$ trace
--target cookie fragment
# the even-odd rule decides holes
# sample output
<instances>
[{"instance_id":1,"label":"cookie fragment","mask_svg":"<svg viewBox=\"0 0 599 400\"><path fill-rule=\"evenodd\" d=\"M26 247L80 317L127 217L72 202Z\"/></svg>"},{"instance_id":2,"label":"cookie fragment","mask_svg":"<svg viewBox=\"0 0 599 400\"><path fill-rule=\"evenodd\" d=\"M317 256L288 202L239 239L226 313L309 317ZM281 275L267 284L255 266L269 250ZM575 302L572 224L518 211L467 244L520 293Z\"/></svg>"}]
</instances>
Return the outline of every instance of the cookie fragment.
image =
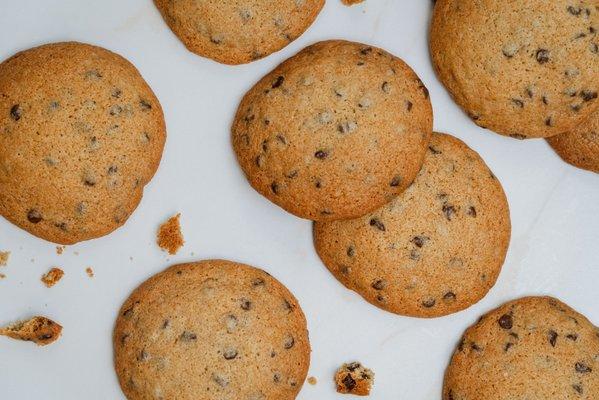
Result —
<instances>
[{"instance_id":1,"label":"cookie fragment","mask_svg":"<svg viewBox=\"0 0 599 400\"><path fill-rule=\"evenodd\" d=\"M64 271L59 268L55 267L52 267L48 272L43 275L42 274L41 281L43 282L45 286L49 288L53 286L61 280L64 275Z\"/></svg>"},{"instance_id":2,"label":"cookie fragment","mask_svg":"<svg viewBox=\"0 0 599 400\"><path fill-rule=\"evenodd\" d=\"M0 267L5 266L7 265L11 254L9 251L0 251Z\"/></svg>"},{"instance_id":3,"label":"cookie fragment","mask_svg":"<svg viewBox=\"0 0 599 400\"><path fill-rule=\"evenodd\" d=\"M170 218L163 224L159 228L157 236L157 243L160 248L172 255L176 254L180 248L184 245L184 239L181 232L180 219L180 213Z\"/></svg>"},{"instance_id":4,"label":"cookie fragment","mask_svg":"<svg viewBox=\"0 0 599 400\"><path fill-rule=\"evenodd\" d=\"M353 363L343 364L337 371L335 377L335 382L337 386L337 393L350 394L362 396L369 396L374 380L374 373L360 364L359 362L351 362Z\"/></svg>"},{"instance_id":5,"label":"cookie fragment","mask_svg":"<svg viewBox=\"0 0 599 400\"><path fill-rule=\"evenodd\" d=\"M6 336L15 339L25 341L31 341L40 346L44 346L52 343L60 337L62 330L62 326L55 322L43 316L36 316L26 321L18 322L0 329L0 335Z\"/></svg>"},{"instance_id":6,"label":"cookie fragment","mask_svg":"<svg viewBox=\"0 0 599 400\"><path fill-rule=\"evenodd\" d=\"M599 111L584 122L571 131L547 139L548 142L558 155L566 162L576 167L594 172L599 174Z\"/></svg>"},{"instance_id":7,"label":"cookie fragment","mask_svg":"<svg viewBox=\"0 0 599 400\"><path fill-rule=\"evenodd\" d=\"M93 278L94 276L94 272L92 268L91 267L87 267L85 271L89 278Z\"/></svg>"},{"instance_id":8,"label":"cookie fragment","mask_svg":"<svg viewBox=\"0 0 599 400\"><path fill-rule=\"evenodd\" d=\"M350 6L364 2L364 0L342 0L342 3L345 5Z\"/></svg>"}]
</instances>

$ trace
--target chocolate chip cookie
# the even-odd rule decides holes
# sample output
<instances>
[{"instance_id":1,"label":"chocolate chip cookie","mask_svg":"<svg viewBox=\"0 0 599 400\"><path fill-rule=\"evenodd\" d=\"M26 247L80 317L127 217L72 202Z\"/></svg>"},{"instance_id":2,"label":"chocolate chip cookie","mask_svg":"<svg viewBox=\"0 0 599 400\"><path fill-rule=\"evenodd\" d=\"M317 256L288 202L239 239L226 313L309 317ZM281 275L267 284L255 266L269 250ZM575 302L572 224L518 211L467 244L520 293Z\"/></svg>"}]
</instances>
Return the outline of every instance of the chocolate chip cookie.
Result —
<instances>
[{"instance_id":1,"label":"chocolate chip cookie","mask_svg":"<svg viewBox=\"0 0 599 400\"><path fill-rule=\"evenodd\" d=\"M430 38L430 50L438 76L456 101L477 125L519 139L549 137L571 131L599 108L599 6L596 0L521 0L507 1L485 0L473 1L451 0L437 0L433 14Z\"/></svg>"},{"instance_id":2,"label":"chocolate chip cookie","mask_svg":"<svg viewBox=\"0 0 599 400\"><path fill-rule=\"evenodd\" d=\"M263 271L246 265L220 260L211 260L196 263L176 265L149 279L133 292L119 312L114 333L115 366L122 389L129 400L153 399L206 400L264 400L269 399L294 400L306 378L310 357L310 348L305 317L295 297L279 282Z\"/></svg>"},{"instance_id":3,"label":"chocolate chip cookie","mask_svg":"<svg viewBox=\"0 0 599 400\"><path fill-rule=\"evenodd\" d=\"M0 214L14 224L43 239L62 244L70 244L106 235L125 223L140 201L144 186L150 181L160 162L166 134L162 109L156 97L134 66L122 57L102 48L80 43L71 42L49 44L21 52L0 64Z\"/></svg>"},{"instance_id":4,"label":"chocolate chip cookie","mask_svg":"<svg viewBox=\"0 0 599 400\"><path fill-rule=\"evenodd\" d=\"M344 41L326 41L310 46L282 64L256 84L243 98L233 124L233 145L239 162L252 186L271 201L297 216L314 220L334 220L357 217L378 208L403 191L412 181L420 168L432 131L432 110L427 89L410 67L398 58L381 49L363 44Z\"/></svg>"},{"instance_id":5,"label":"chocolate chip cookie","mask_svg":"<svg viewBox=\"0 0 599 400\"><path fill-rule=\"evenodd\" d=\"M548 142L551 146L563 160L576 167L599 173L599 111L577 127L571 132L549 138Z\"/></svg>"},{"instance_id":6,"label":"chocolate chip cookie","mask_svg":"<svg viewBox=\"0 0 599 400\"><path fill-rule=\"evenodd\" d=\"M457 312L479 301L495 283L505 258L511 234L511 227L508 205L502 186L477 153L452 136L434 133L422 169L412 185L403 193L382 208L357 219L314 223L314 237L316 250L326 266L338 280L376 306L394 313L418 317L435 317Z\"/></svg>"},{"instance_id":7,"label":"chocolate chip cookie","mask_svg":"<svg viewBox=\"0 0 599 400\"><path fill-rule=\"evenodd\" d=\"M596 400L599 395L599 329L586 318L558 300L550 297L528 297L509 302L483 316L478 322L467 330L454 353L446 372L442 400L465 400L476 399L495 400L518 399L567 399Z\"/></svg>"},{"instance_id":8,"label":"chocolate chip cookie","mask_svg":"<svg viewBox=\"0 0 599 400\"><path fill-rule=\"evenodd\" d=\"M283 48L300 36L315 20L324 4L324 0L281 0L275 1L247 0L153 0L168 25L190 51L221 63L230 64L242 64L263 58Z\"/></svg>"}]
</instances>

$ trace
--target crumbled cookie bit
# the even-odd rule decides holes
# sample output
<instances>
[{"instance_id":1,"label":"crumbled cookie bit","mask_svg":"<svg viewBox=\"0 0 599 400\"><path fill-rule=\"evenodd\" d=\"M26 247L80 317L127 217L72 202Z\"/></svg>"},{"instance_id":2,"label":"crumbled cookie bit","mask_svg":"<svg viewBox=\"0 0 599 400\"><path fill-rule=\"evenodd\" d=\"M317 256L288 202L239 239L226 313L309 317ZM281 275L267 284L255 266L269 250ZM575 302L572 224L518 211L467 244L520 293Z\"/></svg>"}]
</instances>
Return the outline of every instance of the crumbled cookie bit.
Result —
<instances>
[{"instance_id":1,"label":"crumbled cookie bit","mask_svg":"<svg viewBox=\"0 0 599 400\"><path fill-rule=\"evenodd\" d=\"M342 0L342 3L345 5L350 6L361 3L365 0Z\"/></svg>"},{"instance_id":2,"label":"crumbled cookie bit","mask_svg":"<svg viewBox=\"0 0 599 400\"><path fill-rule=\"evenodd\" d=\"M183 237L181 233L180 220L180 213L175 216L170 218L170 219L160 226L158 233L158 238L157 242L160 248L166 251L172 255L176 254L183 245L184 241Z\"/></svg>"},{"instance_id":3,"label":"crumbled cookie bit","mask_svg":"<svg viewBox=\"0 0 599 400\"><path fill-rule=\"evenodd\" d=\"M54 267L41 277L41 281L49 288L53 286L63 277L64 273L60 268Z\"/></svg>"},{"instance_id":4,"label":"crumbled cookie bit","mask_svg":"<svg viewBox=\"0 0 599 400\"><path fill-rule=\"evenodd\" d=\"M56 254L61 255L63 254L65 247L66 246L56 246Z\"/></svg>"},{"instance_id":5,"label":"crumbled cookie bit","mask_svg":"<svg viewBox=\"0 0 599 400\"><path fill-rule=\"evenodd\" d=\"M85 270L88 276L88 277L93 278L94 276L94 272L92 268L91 267L87 267L86 270Z\"/></svg>"},{"instance_id":6,"label":"crumbled cookie bit","mask_svg":"<svg viewBox=\"0 0 599 400\"><path fill-rule=\"evenodd\" d=\"M0 251L0 266L5 266L9 263L8 262L10 256L10 252L8 251Z\"/></svg>"},{"instance_id":7,"label":"crumbled cookie bit","mask_svg":"<svg viewBox=\"0 0 599 400\"><path fill-rule=\"evenodd\" d=\"M7 278L6 277L6 275L2 273L0 273L0 280Z\"/></svg>"},{"instance_id":8,"label":"crumbled cookie bit","mask_svg":"<svg viewBox=\"0 0 599 400\"><path fill-rule=\"evenodd\" d=\"M33 342L40 346L44 346L50 344L55 341L60 337L62 330L62 326L55 322L45 317L37 316L26 321L18 322L4 328L0 328L0 335L6 336L14 339Z\"/></svg>"},{"instance_id":9,"label":"crumbled cookie bit","mask_svg":"<svg viewBox=\"0 0 599 400\"><path fill-rule=\"evenodd\" d=\"M368 396L372 387L374 379L374 373L370 370L364 367L358 362L354 362L347 364L343 364L338 370L335 376L335 380L337 387L337 393L350 394L362 396Z\"/></svg>"},{"instance_id":10,"label":"crumbled cookie bit","mask_svg":"<svg viewBox=\"0 0 599 400\"><path fill-rule=\"evenodd\" d=\"M312 376L308 378L307 381L310 385L316 385L317 383L317 378Z\"/></svg>"}]
</instances>

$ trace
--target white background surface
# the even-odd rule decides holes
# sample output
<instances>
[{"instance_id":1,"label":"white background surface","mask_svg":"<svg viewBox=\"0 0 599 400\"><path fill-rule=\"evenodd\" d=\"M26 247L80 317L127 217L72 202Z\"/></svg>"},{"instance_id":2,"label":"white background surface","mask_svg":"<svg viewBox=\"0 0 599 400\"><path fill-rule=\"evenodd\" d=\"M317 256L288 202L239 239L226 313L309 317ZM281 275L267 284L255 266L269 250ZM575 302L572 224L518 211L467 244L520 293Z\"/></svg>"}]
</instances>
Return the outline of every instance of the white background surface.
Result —
<instances>
[{"instance_id":1,"label":"white background surface","mask_svg":"<svg viewBox=\"0 0 599 400\"><path fill-rule=\"evenodd\" d=\"M35 238L0 219L0 249L13 251L9 266L0 269L8 277L0 282L0 324L37 314L47 315L64 325L64 336L53 345L40 349L32 344L0 338L0 399L123 399L112 366L111 332L117 311L129 292L149 276L176 262L222 257L259 266L273 274L294 292L308 317L313 352L310 374L320 379L316 386L305 385L298 399L339 399L331 380L334 369L344 361L359 360L377 373L372 399L439 400L444 369L461 334L480 314L510 299L528 294L549 294L557 296L599 324L599 175L576 169L562 162L543 140L520 142L478 128L454 105L434 75L427 52L427 33L432 1L422 0L368 0L362 5L346 8L337 0L330 0L312 28L283 51L248 66L226 67L189 53L165 25L150 0L0 0L0 60L28 47L54 41L76 40L100 45L123 55L136 65L157 94L164 108L169 134L161 167L146 191L142 203L125 227L106 237L67 248L62 256L57 255L53 244ZM435 129L454 134L479 152L503 184L510 203L513 231L507 260L498 282L486 298L466 311L439 319L423 320L401 317L378 310L336 282L320 262L313 249L310 223L283 212L253 191L243 177L231 149L229 127L240 98L263 74L310 43L328 38L344 38L378 45L403 58L415 69L430 90L435 113ZM170 258L156 248L155 233L159 222L180 211L186 244L178 256ZM38 279L55 264L65 269L65 278L49 290ZM90 265L96 276L90 280L84 271Z\"/></svg>"}]
</instances>

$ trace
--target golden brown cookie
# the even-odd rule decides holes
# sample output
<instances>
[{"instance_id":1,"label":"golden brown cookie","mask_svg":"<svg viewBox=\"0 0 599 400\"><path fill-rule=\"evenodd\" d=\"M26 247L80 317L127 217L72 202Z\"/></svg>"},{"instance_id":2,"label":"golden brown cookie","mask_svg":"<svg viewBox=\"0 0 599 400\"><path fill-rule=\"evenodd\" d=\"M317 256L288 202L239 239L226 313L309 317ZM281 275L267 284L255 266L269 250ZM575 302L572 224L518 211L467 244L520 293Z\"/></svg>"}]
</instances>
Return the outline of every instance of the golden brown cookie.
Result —
<instances>
[{"instance_id":1,"label":"golden brown cookie","mask_svg":"<svg viewBox=\"0 0 599 400\"><path fill-rule=\"evenodd\" d=\"M469 400L480 399L491 400L530 399L597 400L599 395L599 330L585 317L558 300L550 297L527 297L512 301L488 313L466 331L457 348L446 371L443 394L443 400Z\"/></svg>"},{"instance_id":2,"label":"golden brown cookie","mask_svg":"<svg viewBox=\"0 0 599 400\"><path fill-rule=\"evenodd\" d=\"M449 135L434 133L422 169L410 187L387 205L365 216L351 220L314 223L315 247L323 262L338 280L376 306L394 313L418 317L436 317L460 311L479 301L495 283L505 258L511 234L509 208L502 186L477 153L459 140Z\"/></svg>"},{"instance_id":3,"label":"golden brown cookie","mask_svg":"<svg viewBox=\"0 0 599 400\"><path fill-rule=\"evenodd\" d=\"M243 264L220 260L211 260L189 264L176 265L149 279L133 292L120 311L114 332L115 367L122 389L129 400L154 399L205 400L294 400L305 381L310 361L310 348L305 317L295 297L279 282L263 271Z\"/></svg>"},{"instance_id":4,"label":"golden brown cookie","mask_svg":"<svg viewBox=\"0 0 599 400\"><path fill-rule=\"evenodd\" d=\"M31 341L35 343L39 346L44 346L50 344L59 339L62 332L62 326L55 322L45 317L37 316L28 320L15 323L3 328L0 328L0 335L9 337L13 339L25 341Z\"/></svg>"},{"instance_id":5,"label":"golden brown cookie","mask_svg":"<svg viewBox=\"0 0 599 400\"><path fill-rule=\"evenodd\" d=\"M326 41L310 46L276 68L249 91L240 104L233 126L233 145L239 162L252 186L270 200L295 215L312 220L334 220L357 217L379 207L404 190L412 181L420 168L432 130L432 110L427 89L408 65L398 58L376 47L345 41Z\"/></svg>"},{"instance_id":6,"label":"golden brown cookie","mask_svg":"<svg viewBox=\"0 0 599 400\"><path fill-rule=\"evenodd\" d=\"M49 44L19 53L0 64L0 214L16 225L41 238L61 244L70 244L106 235L125 223L140 201L144 187L154 175L160 161L165 140L165 125L161 106L150 88L133 65L120 56L102 48L80 43L72 42Z\"/></svg>"},{"instance_id":7,"label":"golden brown cookie","mask_svg":"<svg viewBox=\"0 0 599 400\"><path fill-rule=\"evenodd\" d=\"M338 393L347 394L351 394L361 396L369 396L374 380L374 373L369 369L364 367L358 362L353 362L348 364L343 364L337 371L335 375L335 381Z\"/></svg>"},{"instance_id":8,"label":"golden brown cookie","mask_svg":"<svg viewBox=\"0 0 599 400\"><path fill-rule=\"evenodd\" d=\"M282 0L274 1L252 0L153 0L168 25L190 51L224 64L243 64L265 57L281 49L303 34L317 17L324 4L324 0Z\"/></svg>"},{"instance_id":9,"label":"golden brown cookie","mask_svg":"<svg viewBox=\"0 0 599 400\"><path fill-rule=\"evenodd\" d=\"M433 61L439 78L457 102L477 125L519 139L549 137L570 131L599 109L597 97L599 87L599 6L596 0L518 0L508 1L486 0L471 1L455 0L438 0L435 5L430 36L430 47Z\"/></svg>"},{"instance_id":10,"label":"golden brown cookie","mask_svg":"<svg viewBox=\"0 0 599 400\"><path fill-rule=\"evenodd\" d=\"M599 173L599 111L577 127L571 132L549 138L548 141L551 146L563 160L576 167Z\"/></svg>"}]
</instances>

